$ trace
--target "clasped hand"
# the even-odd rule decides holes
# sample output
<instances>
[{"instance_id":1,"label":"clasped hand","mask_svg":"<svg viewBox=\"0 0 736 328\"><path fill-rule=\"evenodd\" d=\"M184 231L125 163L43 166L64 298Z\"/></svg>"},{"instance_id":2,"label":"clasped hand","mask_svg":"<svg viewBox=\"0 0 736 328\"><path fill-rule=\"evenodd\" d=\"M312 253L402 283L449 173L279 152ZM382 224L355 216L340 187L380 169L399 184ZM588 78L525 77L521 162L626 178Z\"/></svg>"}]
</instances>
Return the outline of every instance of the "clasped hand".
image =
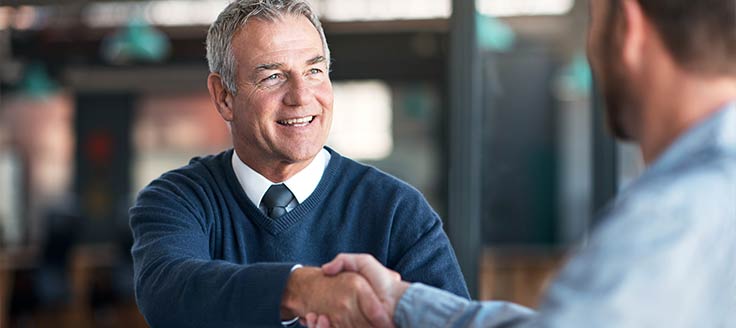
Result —
<instances>
[{"instance_id":1,"label":"clasped hand","mask_svg":"<svg viewBox=\"0 0 736 328\"><path fill-rule=\"evenodd\" d=\"M335 259L319 268L302 268L295 271L287 285L282 308L282 317L288 317L290 312L301 317L301 323L311 328L348 327L393 327L393 315L397 303L409 284L402 281L398 273L386 268L372 256L367 254L340 254Z\"/></svg>"}]
</instances>

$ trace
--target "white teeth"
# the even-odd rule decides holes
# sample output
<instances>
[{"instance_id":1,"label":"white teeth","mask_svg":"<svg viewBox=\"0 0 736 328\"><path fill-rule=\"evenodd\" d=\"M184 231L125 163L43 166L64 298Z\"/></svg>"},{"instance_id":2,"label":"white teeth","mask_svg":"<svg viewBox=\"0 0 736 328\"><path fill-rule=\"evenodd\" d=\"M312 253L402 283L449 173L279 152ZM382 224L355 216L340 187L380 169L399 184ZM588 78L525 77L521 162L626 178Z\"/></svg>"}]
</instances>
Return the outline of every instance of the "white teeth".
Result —
<instances>
[{"instance_id":1,"label":"white teeth","mask_svg":"<svg viewBox=\"0 0 736 328\"><path fill-rule=\"evenodd\" d=\"M278 121L278 123L285 125L298 125L302 126L305 125L313 120L314 116L306 116L308 117L297 118L285 120Z\"/></svg>"}]
</instances>

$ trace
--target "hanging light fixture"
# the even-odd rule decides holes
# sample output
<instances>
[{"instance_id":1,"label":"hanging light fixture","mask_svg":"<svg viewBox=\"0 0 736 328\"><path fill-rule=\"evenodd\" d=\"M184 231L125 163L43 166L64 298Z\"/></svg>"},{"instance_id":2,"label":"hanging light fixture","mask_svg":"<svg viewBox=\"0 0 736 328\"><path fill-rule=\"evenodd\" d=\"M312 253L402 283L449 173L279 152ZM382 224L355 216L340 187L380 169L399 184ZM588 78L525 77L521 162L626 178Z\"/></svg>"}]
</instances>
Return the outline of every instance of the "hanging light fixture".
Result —
<instances>
[{"instance_id":1,"label":"hanging light fixture","mask_svg":"<svg viewBox=\"0 0 736 328\"><path fill-rule=\"evenodd\" d=\"M36 62L27 65L22 79L19 84L19 89L22 94L30 96L34 98L43 98L56 92L59 88L58 84L50 78L43 64Z\"/></svg>"},{"instance_id":2,"label":"hanging light fixture","mask_svg":"<svg viewBox=\"0 0 736 328\"><path fill-rule=\"evenodd\" d=\"M170 41L166 35L152 27L143 18L132 18L127 25L103 40L101 52L104 59L110 63L118 65L128 64L138 62L159 62L163 60L168 56L170 49Z\"/></svg>"}]
</instances>

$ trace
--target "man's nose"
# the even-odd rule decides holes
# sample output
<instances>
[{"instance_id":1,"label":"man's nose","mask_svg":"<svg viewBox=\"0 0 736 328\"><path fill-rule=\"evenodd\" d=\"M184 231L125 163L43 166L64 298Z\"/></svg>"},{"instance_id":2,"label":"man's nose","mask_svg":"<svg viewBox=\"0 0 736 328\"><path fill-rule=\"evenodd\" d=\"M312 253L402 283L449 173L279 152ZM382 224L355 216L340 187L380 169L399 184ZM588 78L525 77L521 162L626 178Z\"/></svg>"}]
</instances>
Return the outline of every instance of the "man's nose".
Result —
<instances>
[{"instance_id":1,"label":"man's nose","mask_svg":"<svg viewBox=\"0 0 736 328\"><path fill-rule=\"evenodd\" d=\"M302 78L297 78L289 80L288 90L284 98L285 104L291 106L302 106L310 102L312 97L312 91L307 81Z\"/></svg>"}]
</instances>

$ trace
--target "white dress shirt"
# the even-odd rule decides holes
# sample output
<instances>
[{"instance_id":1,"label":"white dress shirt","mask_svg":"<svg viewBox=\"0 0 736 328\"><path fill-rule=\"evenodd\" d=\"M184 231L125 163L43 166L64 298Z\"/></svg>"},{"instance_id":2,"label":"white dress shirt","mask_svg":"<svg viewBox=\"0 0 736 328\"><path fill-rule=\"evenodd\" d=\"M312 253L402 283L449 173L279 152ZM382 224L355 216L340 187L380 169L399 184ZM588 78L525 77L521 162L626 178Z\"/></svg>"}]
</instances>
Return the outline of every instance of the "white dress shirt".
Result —
<instances>
[{"instance_id":1,"label":"white dress shirt","mask_svg":"<svg viewBox=\"0 0 736 328\"><path fill-rule=\"evenodd\" d=\"M290 211L298 205L306 200L314 191L318 185L329 162L331 156L327 150L323 148L315 157L309 165L286 181L273 182L268 179L245 164L239 157L236 151L233 151L232 162L233 169L237 178L247 197L255 206L260 208L262 212L266 213L266 209L260 206L263 197L271 185L284 183L294 195L295 199L287 205L286 210Z\"/></svg>"}]
</instances>

